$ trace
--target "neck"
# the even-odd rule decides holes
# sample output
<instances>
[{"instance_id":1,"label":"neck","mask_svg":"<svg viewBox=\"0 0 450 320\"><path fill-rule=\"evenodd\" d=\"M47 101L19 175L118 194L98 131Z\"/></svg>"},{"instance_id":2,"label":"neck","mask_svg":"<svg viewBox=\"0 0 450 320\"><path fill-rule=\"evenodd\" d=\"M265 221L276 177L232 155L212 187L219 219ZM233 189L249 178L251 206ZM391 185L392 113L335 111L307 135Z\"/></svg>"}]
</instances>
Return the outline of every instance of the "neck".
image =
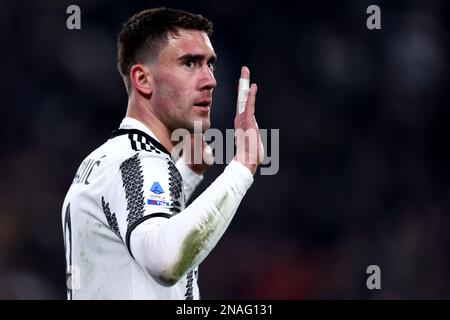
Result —
<instances>
[{"instance_id":1,"label":"neck","mask_svg":"<svg viewBox=\"0 0 450 320\"><path fill-rule=\"evenodd\" d=\"M128 103L127 111L125 116L133 118L141 122L147 126L155 135L163 146L171 153L173 148L173 143L170 138L171 138L171 132L159 119L151 110L151 108L145 107L140 107L134 102L130 99Z\"/></svg>"}]
</instances>

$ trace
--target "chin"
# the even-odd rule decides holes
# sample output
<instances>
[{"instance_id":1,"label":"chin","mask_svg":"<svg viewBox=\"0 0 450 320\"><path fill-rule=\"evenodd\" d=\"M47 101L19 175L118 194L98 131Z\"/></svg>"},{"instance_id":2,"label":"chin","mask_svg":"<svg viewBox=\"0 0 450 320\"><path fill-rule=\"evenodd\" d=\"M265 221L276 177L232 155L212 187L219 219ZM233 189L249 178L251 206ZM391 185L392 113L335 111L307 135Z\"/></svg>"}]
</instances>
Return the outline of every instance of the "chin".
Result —
<instances>
[{"instance_id":1,"label":"chin","mask_svg":"<svg viewBox=\"0 0 450 320\"><path fill-rule=\"evenodd\" d=\"M210 119L202 118L198 118L193 120L192 120L186 128L187 129L192 133L201 131L203 133L208 129L210 128L211 122L210 124Z\"/></svg>"},{"instance_id":2,"label":"chin","mask_svg":"<svg viewBox=\"0 0 450 320\"><path fill-rule=\"evenodd\" d=\"M210 119L205 119L202 124L202 128L203 132L204 132L211 127L211 123Z\"/></svg>"}]
</instances>

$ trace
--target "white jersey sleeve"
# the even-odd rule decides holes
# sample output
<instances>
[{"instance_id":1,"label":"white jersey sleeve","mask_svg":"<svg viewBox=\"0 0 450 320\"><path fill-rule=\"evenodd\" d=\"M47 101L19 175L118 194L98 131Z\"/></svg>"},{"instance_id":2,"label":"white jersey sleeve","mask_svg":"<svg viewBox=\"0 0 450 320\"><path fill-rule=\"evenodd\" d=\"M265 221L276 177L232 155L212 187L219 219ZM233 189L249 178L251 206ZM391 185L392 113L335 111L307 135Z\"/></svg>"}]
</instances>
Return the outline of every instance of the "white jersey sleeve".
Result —
<instances>
[{"instance_id":1,"label":"white jersey sleeve","mask_svg":"<svg viewBox=\"0 0 450 320\"><path fill-rule=\"evenodd\" d=\"M139 264L160 283L171 286L176 283L190 270L198 266L215 246L227 228L247 190L253 182L253 177L250 171L237 161L232 161L225 170L192 204L175 216L170 216L168 220L156 215L157 219L149 219L140 224L134 230L129 241L132 253Z\"/></svg>"}]
</instances>

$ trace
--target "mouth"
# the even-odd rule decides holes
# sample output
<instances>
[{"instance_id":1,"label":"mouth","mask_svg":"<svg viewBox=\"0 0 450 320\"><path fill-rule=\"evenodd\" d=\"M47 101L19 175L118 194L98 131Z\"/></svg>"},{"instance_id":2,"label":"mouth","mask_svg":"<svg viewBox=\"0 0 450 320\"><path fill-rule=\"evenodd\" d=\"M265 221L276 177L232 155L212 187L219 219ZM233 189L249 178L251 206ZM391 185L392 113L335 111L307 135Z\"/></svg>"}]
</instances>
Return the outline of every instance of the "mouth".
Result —
<instances>
[{"instance_id":1,"label":"mouth","mask_svg":"<svg viewBox=\"0 0 450 320\"><path fill-rule=\"evenodd\" d=\"M209 110L211 106L212 100L208 99L203 99L205 100L201 100L193 103L194 107L204 110Z\"/></svg>"}]
</instances>

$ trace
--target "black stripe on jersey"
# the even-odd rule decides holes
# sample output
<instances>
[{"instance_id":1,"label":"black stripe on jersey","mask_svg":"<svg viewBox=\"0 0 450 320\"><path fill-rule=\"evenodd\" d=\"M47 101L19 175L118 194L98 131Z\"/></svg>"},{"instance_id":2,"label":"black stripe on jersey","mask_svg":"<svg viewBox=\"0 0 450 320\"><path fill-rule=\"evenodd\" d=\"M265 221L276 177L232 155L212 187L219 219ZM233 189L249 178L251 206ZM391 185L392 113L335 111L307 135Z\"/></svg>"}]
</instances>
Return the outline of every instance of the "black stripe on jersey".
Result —
<instances>
[{"instance_id":1,"label":"black stripe on jersey","mask_svg":"<svg viewBox=\"0 0 450 320\"><path fill-rule=\"evenodd\" d=\"M173 207L170 210L172 213L174 215L178 214L181 210L181 205L179 201L181 197L180 197L182 193L182 177L179 171L170 159L167 163L168 164L169 176L169 194L171 198L171 202L173 203Z\"/></svg>"},{"instance_id":2,"label":"black stripe on jersey","mask_svg":"<svg viewBox=\"0 0 450 320\"><path fill-rule=\"evenodd\" d=\"M138 150L137 143L138 142L132 139L130 139L132 149L134 150Z\"/></svg>"},{"instance_id":3,"label":"black stripe on jersey","mask_svg":"<svg viewBox=\"0 0 450 320\"><path fill-rule=\"evenodd\" d=\"M130 248L130 242L131 232L139 225L143 222L149 219L158 217L171 218L171 215L166 213L155 213L143 217L137 220L131 225L128 227L126 235L126 245L131 256L134 258Z\"/></svg>"},{"instance_id":4,"label":"black stripe on jersey","mask_svg":"<svg viewBox=\"0 0 450 320\"><path fill-rule=\"evenodd\" d=\"M144 178L142 172L141 163L139 158L139 154L135 154L135 155L121 163L120 168L122 178L122 182L125 192L127 202L127 206L128 214L126 221L128 222L128 227L141 218L144 214L144 203L145 203L143 186L144 182Z\"/></svg>"},{"instance_id":5,"label":"black stripe on jersey","mask_svg":"<svg viewBox=\"0 0 450 320\"><path fill-rule=\"evenodd\" d=\"M185 296L186 300L193 300L193 270L191 270L191 271L187 273L186 279L187 279L186 287L186 291Z\"/></svg>"},{"instance_id":6,"label":"black stripe on jersey","mask_svg":"<svg viewBox=\"0 0 450 320\"><path fill-rule=\"evenodd\" d=\"M152 144L156 150L160 151L169 155L170 157L170 154L164 146L156 140L146 133L140 130L136 129L118 129L114 131L113 130L111 137L112 138L126 134L128 134L130 138L133 150L141 151L142 149L147 150L144 148L140 148L142 144L144 144L144 137L147 142L151 144L149 149L152 149ZM136 141L131 138L135 133L138 137L138 141ZM139 147L137 142L139 142L140 146ZM150 151L152 150L148 150L146 151Z\"/></svg>"},{"instance_id":7,"label":"black stripe on jersey","mask_svg":"<svg viewBox=\"0 0 450 320\"><path fill-rule=\"evenodd\" d=\"M109 203L105 202L105 200L103 196L101 197L103 211L106 217L108 223L110 227L121 240L121 238L120 231L118 225L117 219L115 214L110 212L112 211L110 209Z\"/></svg>"}]
</instances>

